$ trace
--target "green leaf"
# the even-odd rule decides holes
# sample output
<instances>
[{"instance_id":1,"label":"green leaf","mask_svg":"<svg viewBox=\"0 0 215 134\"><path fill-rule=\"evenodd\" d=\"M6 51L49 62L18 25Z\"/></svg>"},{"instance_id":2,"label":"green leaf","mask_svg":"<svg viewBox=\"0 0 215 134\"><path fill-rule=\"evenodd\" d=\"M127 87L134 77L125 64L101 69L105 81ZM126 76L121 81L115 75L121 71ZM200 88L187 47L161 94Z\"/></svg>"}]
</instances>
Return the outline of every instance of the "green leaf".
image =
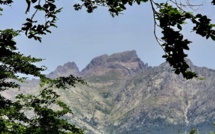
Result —
<instances>
[{"instance_id":1,"label":"green leaf","mask_svg":"<svg viewBox=\"0 0 215 134\"><path fill-rule=\"evenodd\" d=\"M215 36L212 35L210 36L213 41L215 41Z\"/></svg>"},{"instance_id":2,"label":"green leaf","mask_svg":"<svg viewBox=\"0 0 215 134\"><path fill-rule=\"evenodd\" d=\"M38 1L37 0L31 0L33 4L34 3Z\"/></svg>"},{"instance_id":3,"label":"green leaf","mask_svg":"<svg viewBox=\"0 0 215 134\"><path fill-rule=\"evenodd\" d=\"M180 24L177 24L177 28L180 30L182 30L182 28Z\"/></svg>"}]
</instances>

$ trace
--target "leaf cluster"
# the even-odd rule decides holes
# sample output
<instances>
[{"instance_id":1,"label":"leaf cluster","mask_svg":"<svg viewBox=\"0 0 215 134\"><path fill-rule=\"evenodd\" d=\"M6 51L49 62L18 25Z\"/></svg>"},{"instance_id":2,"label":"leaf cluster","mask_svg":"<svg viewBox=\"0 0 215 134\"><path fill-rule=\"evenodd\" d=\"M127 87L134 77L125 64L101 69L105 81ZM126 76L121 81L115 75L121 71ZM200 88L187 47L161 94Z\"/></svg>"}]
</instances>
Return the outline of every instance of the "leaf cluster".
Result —
<instances>
[{"instance_id":1,"label":"leaf cluster","mask_svg":"<svg viewBox=\"0 0 215 134\"><path fill-rule=\"evenodd\" d=\"M31 17L32 18L27 18L25 24L24 22L22 29L21 27L21 31L25 32L25 34L28 38L32 38L41 42L41 35L46 35L47 33L51 33L50 28L53 27L57 27L55 23L56 23L57 19L57 14L60 13L62 8L57 8L56 3L55 5L56 1L54 0L44 0L44 3L42 4L41 0L26 0L27 6L28 4L26 11L26 15L30 10L32 8L35 10ZM38 23L38 21L34 19L38 11L44 13L45 21L44 23Z\"/></svg>"},{"instance_id":2,"label":"leaf cluster","mask_svg":"<svg viewBox=\"0 0 215 134\"><path fill-rule=\"evenodd\" d=\"M74 7L75 10L79 10L83 8L81 7L85 7L86 8L88 13L92 13L96 8L100 6L107 7L108 9L108 10L113 17L118 15L123 12L122 11L126 10L126 5L130 5L131 6L135 3L137 3L139 6L141 3L142 2L146 2L149 0L107 0L109 1L101 0L80 0L83 2L81 3L75 4Z\"/></svg>"},{"instance_id":3,"label":"leaf cluster","mask_svg":"<svg viewBox=\"0 0 215 134\"><path fill-rule=\"evenodd\" d=\"M189 50L189 45L193 42L189 40L184 38L183 34L181 33L183 25L188 21L192 22L194 26L192 30L203 37L209 38L210 37L213 41L215 36L214 35L215 31L213 30L214 24L211 24L210 20L207 16L199 14L195 15L189 12L187 12L178 8L176 8L166 3L162 3L158 4L158 2L156 5L159 10L159 11L154 10L155 16L159 24L156 23L162 30L163 37L161 37L161 45L164 50L165 54L163 56L170 65L173 66L175 74L180 74L180 73L187 79L192 79L193 77L197 77L197 73L190 71L189 65L187 64L185 59L188 55L183 51L188 50Z\"/></svg>"},{"instance_id":4,"label":"leaf cluster","mask_svg":"<svg viewBox=\"0 0 215 134\"><path fill-rule=\"evenodd\" d=\"M9 5L13 3L13 0L0 0L0 5Z\"/></svg>"},{"instance_id":5,"label":"leaf cluster","mask_svg":"<svg viewBox=\"0 0 215 134\"><path fill-rule=\"evenodd\" d=\"M19 78L18 74L17 76L16 74L20 73L33 75L39 77L43 75L39 72L46 70L45 69L44 67L38 67L33 64L36 62L42 61L41 60L41 59L30 57L32 56L25 56L19 52L17 52L16 42L12 39L18 35L18 32L13 30L14 29L7 29L5 30L0 30L0 75L0 89L1 91L6 89L9 88L14 88L19 86L14 82L8 81L5 80L11 79L15 79L21 81L25 79L23 78Z\"/></svg>"},{"instance_id":6,"label":"leaf cluster","mask_svg":"<svg viewBox=\"0 0 215 134\"><path fill-rule=\"evenodd\" d=\"M38 96L32 95L28 95L20 94L16 97L17 99L16 103L21 104L22 110L22 111L29 112L33 112L33 116L29 117L22 121L19 125L25 124L25 127L23 133L39 133L37 134L44 133L55 133L57 134L62 133L66 133L64 134L75 132L73 133L82 134L83 132L84 131L80 129L71 124L66 120L63 119L64 115L68 114L72 114L72 112L68 106L64 103L56 99L60 96L59 95L51 89L47 88L46 88L42 90ZM53 107L57 107L55 106L61 107L56 110L53 110Z\"/></svg>"},{"instance_id":7,"label":"leaf cluster","mask_svg":"<svg viewBox=\"0 0 215 134\"><path fill-rule=\"evenodd\" d=\"M161 37L162 41L161 45L165 52L165 55L162 57L167 59L166 60L172 67L173 65L174 71L177 74L183 73L182 74L186 79L190 79L197 76L196 72L188 71L189 67L189 66L186 62L185 58L187 57L187 54L185 54L184 50L189 50L189 46L188 45L192 42L187 39L184 39L183 35L181 33L182 28L182 24L184 24L186 19L190 19L192 16L192 14L186 12L182 12L178 10L179 9L171 7L170 5L161 3L159 6L160 10L156 14L156 18L159 22L159 26L162 30L163 37Z\"/></svg>"}]
</instances>

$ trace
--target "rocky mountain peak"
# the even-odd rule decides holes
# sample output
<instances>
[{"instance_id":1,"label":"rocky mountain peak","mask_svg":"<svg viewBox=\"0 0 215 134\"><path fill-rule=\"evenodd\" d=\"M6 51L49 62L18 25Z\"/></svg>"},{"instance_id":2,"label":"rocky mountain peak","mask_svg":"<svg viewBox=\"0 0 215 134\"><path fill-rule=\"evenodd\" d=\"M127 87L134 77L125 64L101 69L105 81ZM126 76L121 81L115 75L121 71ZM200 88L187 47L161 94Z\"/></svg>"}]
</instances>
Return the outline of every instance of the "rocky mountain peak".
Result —
<instances>
[{"instance_id":1,"label":"rocky mountain peak","mask_svg":"<svg viewBox=\"0 0 215 134\"><path fill-rule=\"evenodd\" d=\"M47 75L49 78L56 78L62 76L67 76L71 75L71 74L75 76L79 76L80 72L79 73L79 68L77 66L75 62L70 62L66 63L62 66L58 66L55 71L54 71Z\"/></svg>"},{"instance_id":2,"label":"rocky mountain peak","mask_svg":"<svg viewBox=\"0 0 215 134\"><path fill-rule=\"evenodd\" d=\"M133 51L126 51L121 53L117 53L113 54L108 57L108 62L139 62L140 60L137 55L135 50L131 50Z\"/></svg>"},{"instance_id":3,"label":"rocky mountain peak","mask_svg":"<svg viewBox=\"0 0 215 134\"><path fill-rule=\"evenodd\" d=\"M173 71L171 70L175 70L171 67L170 68L170 64L167 62L163 62L165 63L160 64L159 68L160 68L166 71L171 72ZM189 66L189 70L191 71L195 71L196 67L190 59L187 58L185 59L187 63Z\"/></svg>"},{"instance_id":4,"label":"rocky mountain peak","mask_svg":"<svg viewBox=\"0 0 215 134\"><path fill-rule=\"evenodd\" d=\"M110 71L116 71L122 72L120 73L124 75L122 76L128 76L133 75L148 68L148 65L143 63L137 55L135 50L131 50L133 51L127 51L120 53L116 53L109 56L107 55L102 55L95 58L90 62L82 72L82 75L89 75L91 74L102 75Z\"/></svg>"},{"instance_id":5,"label":"rocky mountain peak","mask_svg":"<svg viewBox=\"0 0 215 134\"><path fill-rule=\"evenodd\" d=\"M93 59L92 60L86 67L86 69L93 68L95 66L101 66L107 63L108 55L104 54L106 55L102 55L97 57Z\"/></svg>"},{"instance_id":6,"label":"rocky mountain peak","mask_svg":"<svg viewBox=\"0 0 215 134\"><path fill-rule=\"evenodd\" d=\"M132 51L127 51L110 55L105 54L97 57L91 60L91 62L80 72L77 66L74 62L70 62L66 63L62 66L58 66L55 71L54 71L47 75L48 77L52 78L56 78L62 76L67 76L71 74L75 76L82 76L82 77L94 75L95 76L99 76L106 75L106 73L111 72L113 73L111 74L117 75L113 72L118 72L118 77L125 76L132 76L147 69L148 69L148 64L144 64L138 56L135 50L130 50Z\"/></svg>"}]
</instances>

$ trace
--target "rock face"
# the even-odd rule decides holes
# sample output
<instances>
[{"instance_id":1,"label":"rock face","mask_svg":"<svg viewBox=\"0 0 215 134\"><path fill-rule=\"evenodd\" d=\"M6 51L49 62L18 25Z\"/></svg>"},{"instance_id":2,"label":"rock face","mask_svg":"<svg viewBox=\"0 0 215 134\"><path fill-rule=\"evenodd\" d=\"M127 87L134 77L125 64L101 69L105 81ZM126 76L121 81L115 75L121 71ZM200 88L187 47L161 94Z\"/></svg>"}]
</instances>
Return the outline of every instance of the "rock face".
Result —
<instances>
[{"instance_id":1,"label":"rock face","mask_svg":"<svg viewBox=\"0 0 215 134\"><path fill-rule=\"evenodd\" d=\"M138 57L135 50L131 51L128 51L120 53L109 55L111 56L105 55L103 55L95 58L87 65L85 69L83 69L82 74L84 76L93 76L103 75L107 73L114 72L120 73L122 77L123 76L132 76L148 68L148 65L143 63Z\"/></svg>"},{"instance_id":2,"label":"rock face","mask_svg":"<svg viewBox=\"0 0 215 134\"><path fill-rule=\"evenodd\" d=\"M56 78L62 76L67 76L71 75L71 74L75 76L79 76L80 73L78 68L76 64L73 62L69 62L67 63L62 66L58 66L55 71L50 73L50 74L47 75L47 77L52 78Z\"/></svg>"},{"instance_id":3,"label":"rock face","mask_svg":"<svg viewBox=\"0 0 215 134\"><path fill-rule=\"evenodd\" d=\"M205 79L201 80L198 78L190 80L186 80L180 75L176 75L172 72L172 68L166 62L156 67L149 67L138 58L135 51L129 51L108 56L104 55L95 58L88 64L86 68L79 72L75 63L67 63L62 66L60 66L52 73L48 76L54 78L61 76L66 76L70 74L76 74L83 77L88 83L88 85L79 85L75 88L72 87L68 90L60 90L61 99L68 104L74 113L74 117L66 117L72 122L86 129L86 134L149 134L175 134L179 131L184 132L196 127L201 133L209 133L210 131L214 131L213 124L215 120L215 70L210 69L203 67L194 66L192 62L188 60L192 70L198 73L199 77Z\"/></svg>"}]
</instances>

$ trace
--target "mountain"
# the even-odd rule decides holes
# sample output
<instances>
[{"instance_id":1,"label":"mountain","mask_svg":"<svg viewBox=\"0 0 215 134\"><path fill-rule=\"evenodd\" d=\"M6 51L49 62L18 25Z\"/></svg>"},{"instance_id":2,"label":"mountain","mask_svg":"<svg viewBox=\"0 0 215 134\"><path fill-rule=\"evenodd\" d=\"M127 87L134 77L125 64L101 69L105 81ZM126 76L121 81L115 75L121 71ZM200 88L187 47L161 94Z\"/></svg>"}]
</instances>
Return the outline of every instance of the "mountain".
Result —
<instances>
[{"instance_id":1,"label":"mountain","mask_svg":"<svg viewBox=\"0 0 215 134\"><path fill-rule=\"evenodd\" d=\"M144 70L148 68L148 65L143 63L137 55L135 50L131 51L128 51L120 53L113 54L109 56L107 55L103 55L95 58L83 69L82 74L82 75L87 77L92 76L101 76L112 72L116 73L120 73L123 76L131 76L135 75Z\"/></svg>"},{"instance_id":2,"label":"mountain","mask_svg":"<svg viewBox=\"0 0 215 134\"><path fill-rule=\"evenodd\" d=\"M71 62L67 62L69 63L66 63L62 66L58 66L55 71L54 71L47 75L47 77L52 78L56 78L62 76L70 76L68 75L72 74L76 76L78 76L80 73L79 69L76 64L77 63Z\"/></svg>"},{"instance_id":3,"label":"mountain","mask_svg":"<svg viewBox=\"0 0 215 134\"><path fill-rule=\"evenodd\" d=\"M196 67L189 59L188 62L192 71L197 72L200 78L196 78L191 80L186 80L180 75L175 75L168 63L163 63L156 67L150 67L139 59L135 51L128 51L109 55L102 55L93 59L81 72L75 64L70 62L56 68L56 70L48 75L49 77L54 78L61 76L66 76L73 73L76 76L80 76L89 84L85 85L78 84L76 88L71 87L70 89L64 90L58 90L62 100L68 104L74 112L74 116L65 117L72 122L85 129L88 134L149 134L177 134L179 130L183 132L187 131L193 128L197 128L203 134L213 130L213 123L215 119L215 70L210 69L203 67Z\"/></svg>"}]
</instances>

